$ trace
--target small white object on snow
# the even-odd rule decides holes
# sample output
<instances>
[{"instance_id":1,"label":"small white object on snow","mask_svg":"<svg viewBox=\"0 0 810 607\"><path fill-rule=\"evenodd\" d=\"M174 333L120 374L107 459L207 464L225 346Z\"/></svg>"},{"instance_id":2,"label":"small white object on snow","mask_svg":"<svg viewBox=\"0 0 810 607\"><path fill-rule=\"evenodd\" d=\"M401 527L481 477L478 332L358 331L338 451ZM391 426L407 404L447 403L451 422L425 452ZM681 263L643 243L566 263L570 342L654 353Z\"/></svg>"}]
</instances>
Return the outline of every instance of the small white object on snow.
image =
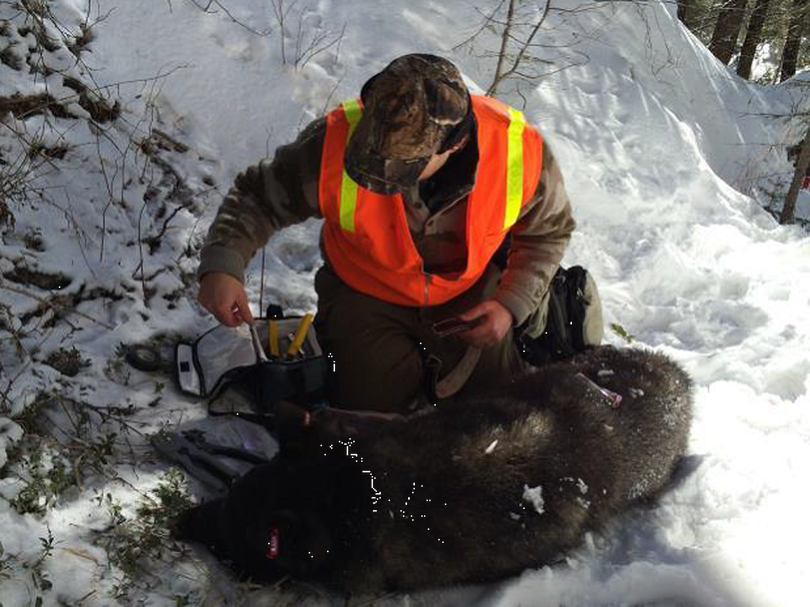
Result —
<instances>
[{"instance_id":1,"label":"small white object on snow","mask_svg":"<svg viewBox=\"0 0 810 607\"><path fill-rule=\"evenodd\" d=\"M538 486L533 488L528 487L528 485L524 485L524 490L522 498L525 501L530 503L539 514L544 514L544 501L542 495L542 487Z\"/></svg>"}]
</instances>

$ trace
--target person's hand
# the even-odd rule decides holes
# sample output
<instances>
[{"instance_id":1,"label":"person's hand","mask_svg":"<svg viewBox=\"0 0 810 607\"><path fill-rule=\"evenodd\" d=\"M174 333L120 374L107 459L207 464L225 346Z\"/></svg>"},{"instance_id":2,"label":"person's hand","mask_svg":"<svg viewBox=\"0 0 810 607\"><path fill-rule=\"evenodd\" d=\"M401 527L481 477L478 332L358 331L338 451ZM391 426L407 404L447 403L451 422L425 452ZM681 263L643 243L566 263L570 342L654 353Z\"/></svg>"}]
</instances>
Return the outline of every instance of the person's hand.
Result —
<instances>
[{"instance_id":1,"label":"person's hand","mask_svg":"<svg viewBox=\"0 0 810 607\"><path fill-rule=\"evenodd\" d=\"M228 274L220 272L212 272L204 275L200 283L198 301L224 325L231 327L236 327L242 323L253 324L254 320L250 310L246 293L244 287L240 281Z\"/></svg>"},{"instance_id":2,"label":"person's hand","mask_svg":"<svg viewBox=\"0 0 810 607\"><path fill-rule=\"evenodd\" d=\"M479 323L474 328L458 334L460 338L475 347L482 348L499 343L513 326L514 319L510 311L497 301L491 300L480 303L458 317L465 321L472 321L480 318Z\"/></svg>"}]
</instances>

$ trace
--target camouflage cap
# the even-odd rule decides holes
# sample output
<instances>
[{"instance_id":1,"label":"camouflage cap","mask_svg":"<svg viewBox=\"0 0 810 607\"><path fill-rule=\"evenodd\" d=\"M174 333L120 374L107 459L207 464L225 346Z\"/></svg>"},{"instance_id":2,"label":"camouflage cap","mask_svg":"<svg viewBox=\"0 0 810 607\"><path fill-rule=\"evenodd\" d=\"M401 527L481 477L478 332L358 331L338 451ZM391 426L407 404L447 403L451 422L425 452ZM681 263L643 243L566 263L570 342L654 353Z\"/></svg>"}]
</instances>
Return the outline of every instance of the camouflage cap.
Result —
<instances>
[{"instance_id":1,"label":"camouflage cap","mask_svg":"<svg viewBox=\"0 0 810 607\"><path fill-rule=\"evenodd\" d=\"M458 128L472 118L470 96L458 69L448 60L429 54L411 54L397 58L364 85L361 95L364 106L363 113L347 146L344 166L350 177L362 186L379 193L392 194L414 184L433 154L445 151L447 142Z\"/></svg>"}]
</instances>

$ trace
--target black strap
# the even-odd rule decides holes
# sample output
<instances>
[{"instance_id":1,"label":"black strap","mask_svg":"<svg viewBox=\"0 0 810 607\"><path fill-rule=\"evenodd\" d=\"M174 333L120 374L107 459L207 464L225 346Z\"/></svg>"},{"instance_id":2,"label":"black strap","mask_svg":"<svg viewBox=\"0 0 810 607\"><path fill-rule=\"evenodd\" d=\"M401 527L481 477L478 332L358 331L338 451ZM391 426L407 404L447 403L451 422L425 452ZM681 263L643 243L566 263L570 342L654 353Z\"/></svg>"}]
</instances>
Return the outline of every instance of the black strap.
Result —
<instances>
[{"instance_id":1,"label":"black strap","mask_svg":"<svg viewBox=\"0 0 810 607\"><path fill-rule=\"evenodd\" d=\"M568 327L572 327L576 329L567 331L571 341L570 342L571 346L576 353L585 350L584 335L581 329L585 320L585 287L587 275L587 271L581 266L573 266L566 271L566 286L565 290L566 302L569 323Z\"/></svg>"},{"instance_id":2,"label":"black strap","mask_svg":"<svg viewBox=\"0 0 810 607\"><path fill-rule=\"evenodd\" d=\"M435 403L438 399L436 389L442 362L437 356L430 354L423 360L423 389L425 394L431 403Z\"/></svg>"},{"instance_id":3,"label":"black strap","mask_svg":"<svg viewBox=\"0 0 810 607\"><path fill-rule=\"evenodd\" d=\"M586 271L578 265L567 270L560 267L555 274L549 287L549 292L546 325L542 334L534 339L523 336L519 337L522 356L531 364L539 366L572 357L585 348L581 332L581 328L584 315L584 301L582 297L586 275Z\"/></svg>"},{"instance_id":4,"label":"black strap","mask_svg":"<svg viewBox=\"0 0 810 607\"><path fill-rule=\"evenodd\" d=\"M568 311L568 303L566 295L567 283L566 273L558 271L552 284L552 290L550 294L547 325L543 335L548 341L553 356L557 358L567 358L573 356L576 351L571 339L570 322Z\"/></svg>"}]
</instances>

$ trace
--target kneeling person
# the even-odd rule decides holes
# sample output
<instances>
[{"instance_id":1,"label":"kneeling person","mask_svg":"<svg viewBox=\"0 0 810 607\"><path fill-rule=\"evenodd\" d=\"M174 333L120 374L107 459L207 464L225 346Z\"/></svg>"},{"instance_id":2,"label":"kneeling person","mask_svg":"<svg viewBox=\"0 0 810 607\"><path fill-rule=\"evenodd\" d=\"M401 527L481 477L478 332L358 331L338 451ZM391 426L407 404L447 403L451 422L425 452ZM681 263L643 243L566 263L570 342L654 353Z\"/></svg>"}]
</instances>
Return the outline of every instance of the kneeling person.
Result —
<instances>
[{"instance_id":1,"label":"kneeling person","mask_svg":"<svg viewBox=\"0 0 810 607\"><path fill-rule=\"evenodd\" d=\"M431 391L439 397L507 382L524 368L512 329L534 338L543 330L548 289L575 226L559 167L539 132L517 111L491 98L469 94L455 65L433 55L416 54L399 57L365 84L358 100L348 102L308 126L294 143L278 149L274 160L264 160L239 175L217 214L201 254L199 301L225 325L253 322L242 282L246 263L276 230L317 216L324 219L321 242L325 262L314 280L319 300L315 325L324 348L333 354L337 370L334 404L346 408L405 413L420 405ZM436 322L455 317L474 322L474 327L443 339L431 329Z\"/></svg>"}]
</instances>

